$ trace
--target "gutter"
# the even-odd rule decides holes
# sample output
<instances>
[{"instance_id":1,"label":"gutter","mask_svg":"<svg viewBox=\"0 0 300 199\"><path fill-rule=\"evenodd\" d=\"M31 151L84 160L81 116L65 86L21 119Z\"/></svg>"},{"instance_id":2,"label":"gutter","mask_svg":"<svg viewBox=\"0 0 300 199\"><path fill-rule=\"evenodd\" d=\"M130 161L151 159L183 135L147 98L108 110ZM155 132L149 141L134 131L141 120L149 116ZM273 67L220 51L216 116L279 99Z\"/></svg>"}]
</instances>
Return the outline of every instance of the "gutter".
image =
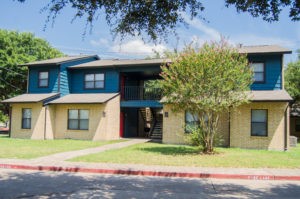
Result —
<instances>
[{"instance_id":1,"label":"gutter","mask_svg":"<svg viewBox=\"0 0 300 199\"><path fill-rule=\"evenodd\" d=\"M48 107L46 104L45 109L45 114L44 127L44 140L46 140L46 134L47 124L46 126L47 118L47 113Z\"/></svg>"},{"instance_id":2,"label":"gutter","mask_svg":"<svg viewBox=\"0 0 300 199\"><path fill-rule=\"evenodd\" d=\"M12 119L12 108L13 107L9 106L9 129L8 134L9 132L9 136L11 139L11 125L12 121L11 123Z\"/></svg>"},{"instance_id":3,"label":"gutter","mask_svg":"<svg viewBox=\"0 0 300 199\"><path fill-rule=\"evenodd\" d=\"M288 138L287 132L288 134L287 127L288 129L287 120L287 111L289 106L289 102L286 108L285 107L284 118L284 151L287 151L288 149L288 140L287 136Z\"/></svg>"}]
</instances>

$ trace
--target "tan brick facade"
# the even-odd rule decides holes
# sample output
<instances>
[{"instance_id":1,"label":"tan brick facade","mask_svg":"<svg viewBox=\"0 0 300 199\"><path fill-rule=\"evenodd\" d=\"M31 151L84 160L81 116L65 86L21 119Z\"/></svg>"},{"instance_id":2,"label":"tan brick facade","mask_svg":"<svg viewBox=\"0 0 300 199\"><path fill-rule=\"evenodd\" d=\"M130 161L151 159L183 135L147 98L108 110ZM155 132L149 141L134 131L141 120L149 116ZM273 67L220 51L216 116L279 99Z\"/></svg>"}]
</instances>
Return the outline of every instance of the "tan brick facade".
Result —
<instances>
[{"instance_id":1,"label":"tan brick facade","mask_svg":"<svg viewBox=\"0 0 300 199\"><path fill-rule=\"evenodd\" d=\"M284 115L285 115L288 103L284 102L255 102L238 107L237 109L231 111L230 116L230 124L229 121L229 114L225 113L221 116L218 129L219 134L224 142L220 145L226 146L244 148L278 150L284 150L285 119ZM168 112L168 116L166 118L164 113L163 126L163 143L182 144L185 142L184 135L185 112L177 113L172 112L171 105L165 104L164 107L164 112ZM266 137L251 136L251 109L268 109L268 136ZM287 140L289 140L289 129L287 124ZM289 117L287 113L287 119L286 123L289 124ZM230 128L230 134L228 133Z\"/></svg>"},{"instance_id":2,"label":"tan brick facade","mask_svg":"<svg viewBox=\"0 0 300 199\"><path fill-rule=\"evenodd\" d=\"M284 150L285 117L284 117L286 109L287 109L288 103L284 102L256 102L244 105L243 105L232 111L231 113L230 128L231 126L230 143L230 147L248 148L257 149L280 150ZM264 137L258 136L251 136L251 109L268 109L268 136ZM288 131L286 135L289 135ZM288 136L286 140L289 140ZM287 122L288 125L288 119Z\"/></svg>"},{"instance_id":3,"label":"tan brick facade","mask_svg":"<svg viewBox=\"0 0 300 199\"><path fill-rule=\"evenodd\" d=\"M106 140L117 139L119 138L120 118L120 98L118 96L103 104L60 104L43 106L42 103L20 103L12 105L12 121L11 136L15 138L48 139L66 139L99 140ZM68 130L68 109L85 109L89 110L89 126L88 130ZM31 129L21 129L22 108L32 108L32 118Z\"/></svg>"},{"instance_id":4,"label":"tan brick facade","mask_svg":"<svg viewBox=\"0 0 300 199\"><path fill-rule=\"evenodd\" d=\"M164 113L167 112L168 112L168 117L165 117L165 113L164 115L163 122L163 143L176 144L184 144L185 142L185 135L184 131L185 121L185 113L183 112L178 113L174 113L171 108L172 106L173 105L165 104L163 108ZM222 143L219 144L223 146L228 146L229 144L229 126L228 113L225 113L225 114L221 116L218 129L218 134L222 140Z\"/></svg>"},{"instance_id":5,"label":"tan brick facade","mask_svg":"<svg viewBox=\"0 0 300 199\"><path fill-rule=\"evenodd\" d=\"M12 120L10 134L11 132L11 137L16 138L21 138L40 139L44 139L45 117L45 107L43 107L42 103L19 103L17 104L12 104L11 107L12 108L11 117ZM30 108L32 112L31 125L31 129L22 129L22 109L25 108Z\"/></svg>"}]
</instances>

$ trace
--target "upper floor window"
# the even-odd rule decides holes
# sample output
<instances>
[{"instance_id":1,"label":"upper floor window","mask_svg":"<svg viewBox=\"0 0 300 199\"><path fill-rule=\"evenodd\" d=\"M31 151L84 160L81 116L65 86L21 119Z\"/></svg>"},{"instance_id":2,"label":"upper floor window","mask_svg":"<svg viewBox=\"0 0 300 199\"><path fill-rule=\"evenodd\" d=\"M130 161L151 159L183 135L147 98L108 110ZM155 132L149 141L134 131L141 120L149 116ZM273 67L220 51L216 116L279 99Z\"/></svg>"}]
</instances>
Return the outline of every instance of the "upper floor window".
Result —
<instances>
[{"instance_id":1,"label":"upper floor window","mask_svg":"<svg viewBox=\"0 0 300 199\"><path fill-rule=\"evenodd\" d=\"M89 124L89 110L75 109L72 109L68 110L68 129L75 130L88 130Z\"/></svg>"},{"instance_id":2,"label":"upper floor window","mask_svg":"<svg viewBox=\"0 0 300 199\"><path fill-rule=\"evenodd\" d=\"M41 71L43 72L39 72L38 81L38 86L41 87L48 87L49 77L49 72L47 71Z\"/></svg>"},{"instance_id":3,"label":"upper floor window","mask_svg":"<svg viewBox=\"0 0 300 199\"><path fill-rule=\"evenodd\" d=\"M253 80L254 78L254 83L264 83L265 81L265 67L264 63L251 63L250 65L253 70L254 74Z\"/></svg>"},{"instance_id":4,"label":"upper floor window","mask_svg":"<svg viewBox=\"0 0 300 199\"><path fill-rule=\"evenodd\" d=\"M199 120L198 116L195 114L189 113L191 112L186 111L185 114L185 132L187 133L191 133L194 128L198 127L200 123Z\"/></svg>"},{"instance_id":5,"label":"upper floor window","mask_svg":"<svg viewBox=\"0 0 300 199\"><path fill-rule=\"evenodd\" d=\"M267 136L267 131L268 115L268 111L264 109L258 109L254 110L251 110L251 136Z\"/></svg>"},{"instance_id":6,"label":"upper floor window","mask_svg":"<svg viewBox=\"0 0 300 199\"><path fill-rule=\"evenodd\" d=\"M22 129L31 129L31 125L32 111L30 108L23 108L22 111Z\"/></svg>"},{"instance_id":7,"label":"upper floor window","mask_svg":"<svg viewBox=\"0 0 300 199\"><path fill-rule=\"evenodd\" d=\"M99 89L104 88L104 73L97 73L93 74L85 74L84 83L84 88L87 89Z\"/></svg>"}]
</instances>

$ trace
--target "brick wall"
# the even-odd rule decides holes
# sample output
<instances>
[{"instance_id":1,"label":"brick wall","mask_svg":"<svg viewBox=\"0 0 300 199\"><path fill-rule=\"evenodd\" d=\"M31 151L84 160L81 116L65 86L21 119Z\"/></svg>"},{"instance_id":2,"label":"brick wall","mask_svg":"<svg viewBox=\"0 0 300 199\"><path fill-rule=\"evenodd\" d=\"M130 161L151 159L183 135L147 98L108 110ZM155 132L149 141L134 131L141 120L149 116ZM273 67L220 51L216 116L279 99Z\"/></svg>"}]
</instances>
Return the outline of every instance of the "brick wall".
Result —
<instances>
[{"instance_id":1,"label":"brick wall","mask_svg":"<svg viewBox=\"0 0 300 199\"><path fill-rule=\"evenodd\" d=\"M230 122L231 126L230 145L231 147L248 148L258 149L279 150L284 150L284 135L285 131L284 128L285 124L284 117L285 111L288 103L284 102L256 102L243 105L237 108L231 112L231 120ZM268 109L268 137L255 136L251 136L251 109Z\"/></svg>"},{"instance_id":2,"label":"brick wall","mask_svg":"<svg viewBox=\"0 0 300 199\"><path fill-rule=\"evenodd\" d=\"M42 106L42 103L16 103L11 105L12 106L11 125L11 137L16 138L39 139L44 139L44 134L45 114L45 107ZM32 129L23 129L21 128L22 124L22 109L25 108L30 108L32 109L31 128Z\"/></svg>"}]
</instances>

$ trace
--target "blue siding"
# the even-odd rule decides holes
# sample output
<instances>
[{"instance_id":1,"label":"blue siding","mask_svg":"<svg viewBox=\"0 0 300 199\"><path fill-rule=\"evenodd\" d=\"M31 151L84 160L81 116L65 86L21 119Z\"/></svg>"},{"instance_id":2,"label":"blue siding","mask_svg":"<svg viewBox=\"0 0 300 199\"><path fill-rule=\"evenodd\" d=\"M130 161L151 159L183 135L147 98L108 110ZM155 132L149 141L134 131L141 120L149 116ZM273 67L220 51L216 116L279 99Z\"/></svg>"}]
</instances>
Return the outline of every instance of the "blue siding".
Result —
<instances>
[{"instance_id":1,"label":"blue siding","mask_svg":"<svg viewBox=\"0 0 300 199\"><path fill-rule=\"evenodd\" d=\"M32 67L29 67L29 78L28 93L51 93L58 92L58 82L59 66L51 66L53 67L47 66L42 67L36 66ZM38 85L38 76L40 71L48 71L49 73L49 83L47 88L39 88Z\"/></svg>"},{"instance_id":2,"label":"blue siding","mask_svg":"<svg viewBox=\"0 0 300 199\"><path fill-rule=\"evenodd\" d=\"M71 93L114 93L119 92L119 73L113 69L75 69L70 71L71 75ZM104 73L105 75L105 80L104 89L84 89L84 77L86 73Z\"/></svg>"},{"instance_id":3,"label":"blue siding","mask_svg":"<svg viewBox=\"0 0 300 199\"><path fill-rule=\"evenodd\" d=\"M133 100L131 101L121 101L121 107L137 107L135 108L142 107L147 107L158 108L162 108L163 106L162 104L157 101L153 100Z\"/></svg>"},{"instance_id":4,"label":"blue siding","mask_svg":"<svg viewBox=\"0 0 300 199\"><path fill-rule=\"evenodd\" d=\"M280 55L251 55L253 56L249 56L249 62L264 62L265 64L265 83L253 83L251 86L251 90L278 90L282 89L282 56Z\"/></svg>"},{"instance_id":5,"label":"blue siding","mask_svg":"<svg viewBox=\"0 0 300 199\"><path fill-rule=\"evenodd\" d=\"M68 71L68 67L71 66L88 62L96 60L96 58L89 58L80 60L75 61L71 61L63 64L61 64L60 71L60 92L62 96L66 95L70 93L71 93L71 82L70 71Z\"/></svg>"}]
</instances>

